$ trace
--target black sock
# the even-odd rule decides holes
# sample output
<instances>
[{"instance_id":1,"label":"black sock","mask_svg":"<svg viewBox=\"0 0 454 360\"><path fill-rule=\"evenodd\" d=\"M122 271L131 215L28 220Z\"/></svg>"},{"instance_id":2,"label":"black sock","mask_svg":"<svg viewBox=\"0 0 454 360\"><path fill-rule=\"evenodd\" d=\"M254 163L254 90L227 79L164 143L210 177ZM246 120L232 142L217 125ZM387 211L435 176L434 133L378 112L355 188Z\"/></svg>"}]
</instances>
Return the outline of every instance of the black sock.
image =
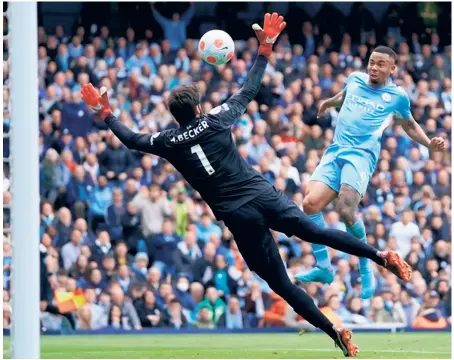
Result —
<instances>
[{"instance_id":1,"label":"black sock","mask_svg":"<svg viewBox=\"0 0 454 360\"><path fill-rule=\"evenodd\" d=\"M295 311L295 312L301 316L307 321L316 327L317 327L323 331L334 340L337 340L337 334L332 323L330 321L318 308L315 304L313 300L306 292L295 285L292 285L292 289L287 293L284 292L285 295L281 295Z\"/></svg>"},{"instance_id":2,"label":"black sock","mask_svg":"<svg viewBox=\"0 0 454 360\"><path fill-rule=\"evenodd\" d=\"M383 267L385 263L383 258L378 255L379 250L366 243L364 243L360 240L353 236L348 233L342 231L329 229L323 229L326 234L323 234L321 237L317 237L316 240L321 239L321 241L325 241L325 245L330 247L356 256L370 259L379 265Z\"/></svg>"},{"instance_id":3,"label":"black sock","mask_svg":"<svg viewBox=\"0 0 454 360\"><path fill-rule=\"evenodd\" d=\"M306 215L302 214L293 229L293 234L298 237L308 242L325 245L334 249L342 251L349 254L364 258L368 258L375 262L380 266L384 266L384 259L378 255L379 250L363 242L352 235L342 231L323 228L312 222Z\"/></svg>"},{"instance_id":4,"label":"black sock","mask_svg":"<svg viewBox=\"0 0 454 360\"><path fill-rule=\"evenodd\" d=\"M267 282L271 289L284 299L294 310L299 315L314 326L323 331L334 340L338 338L331 322L318 308L311 297L302 289L291 282L286 269L273 238L270 232L268 231L261 245L257 247L246 242L238 241L239 249L251 270L255 271L261 278Z\"/></svg>"}]
</instances>

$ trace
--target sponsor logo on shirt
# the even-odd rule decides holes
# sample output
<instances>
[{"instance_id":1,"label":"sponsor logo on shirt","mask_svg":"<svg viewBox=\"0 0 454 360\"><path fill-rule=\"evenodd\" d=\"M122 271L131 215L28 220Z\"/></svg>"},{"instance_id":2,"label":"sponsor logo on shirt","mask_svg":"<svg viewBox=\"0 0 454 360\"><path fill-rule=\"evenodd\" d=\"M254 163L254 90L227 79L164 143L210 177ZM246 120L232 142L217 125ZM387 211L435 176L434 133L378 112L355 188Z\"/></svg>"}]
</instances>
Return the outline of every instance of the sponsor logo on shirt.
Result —
<instances>
[{"instance_id":1,"label":"sponsor logo on shirt","mask_svg":"<svg viewBox=\"0 0 454 360\"><path fill-rule=\"evenodd\" d=\"M383 105L375 103L375 102L369 99L365 98L355 95L347 93L346 98L346 104L353 109L363 113L367 113L373 115L379 115L385 111L385 107Z\"/></svg>"}]
</instances>

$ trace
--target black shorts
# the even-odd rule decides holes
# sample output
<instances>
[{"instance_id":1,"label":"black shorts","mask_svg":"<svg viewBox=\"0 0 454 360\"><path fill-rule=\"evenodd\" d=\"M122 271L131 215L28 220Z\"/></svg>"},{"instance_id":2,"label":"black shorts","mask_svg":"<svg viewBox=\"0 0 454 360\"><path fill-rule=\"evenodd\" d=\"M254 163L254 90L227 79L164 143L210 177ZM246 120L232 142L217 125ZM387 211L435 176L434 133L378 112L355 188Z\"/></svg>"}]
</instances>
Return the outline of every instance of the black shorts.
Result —
<instances>
[{"instance_id":1,"label":"black shorts","mask_svg":"<svg viewBox=\"0 0 454 360\"><path fill-rule=\"evenodd\" d=\"M282 265L282 260L270 230L271 229L284 233L289 237L293 235L295 226L302 219L306 218L303 212L296 205L292 200L280 191L272 187L257 197L230 213L225 215L221 218L232 233L242 255L251 270L256 271L260 275L270 270L270 267L275 267L278 262Z\"/></svg>"},{"instance_id":2,"label":"black shorts","mask_svg":"<svg viewBox=\"0 0 454 360\"><path fill-rule=\"evenodd\" d=\"M223 215L222 218L232 233L237 232L238 234L245 233L252 234L260 229L272 229L284 233L289 237L294 235L294 226L295 222L300 220L305 216L301 209L286 195L272 186L257 197L243 205L231 213Z\"/></svg>"}]
</instances>

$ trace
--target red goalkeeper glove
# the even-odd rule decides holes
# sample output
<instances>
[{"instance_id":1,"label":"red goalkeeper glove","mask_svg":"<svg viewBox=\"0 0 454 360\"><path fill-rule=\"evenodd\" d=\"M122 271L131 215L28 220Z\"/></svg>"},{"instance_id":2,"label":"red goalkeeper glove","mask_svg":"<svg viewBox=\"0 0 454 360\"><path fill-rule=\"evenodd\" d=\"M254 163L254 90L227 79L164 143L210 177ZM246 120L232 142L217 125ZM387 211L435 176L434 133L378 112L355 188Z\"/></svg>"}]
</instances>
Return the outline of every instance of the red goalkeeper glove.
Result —
<instances>
[{"instance_id":1,"label":"red goalkeeper glove","mask_svg":"<svg viewBox=\"0 0 454 360\"><path fill-rule=\"evenodd\" d=\"M101 88L101 96L91 83L83 85L81 92L82 100L94 111L100 116L102 120L105 120L108 116L112 114L106 88L105 87Z\"/></svg>"},{"instance_id":2,"label":"red goalkeeper glove","mask_svg":"<svg viewBox=\"0 0 454 360\"><path fill-rule=\"evenodd\" d=\"M283 31L286 26L286 22L285 22L283 17L278 15L277 13L270 14L266 13L264 17L264 24L263 29L257 24L253 24L252 28L255 32L260 44L258 51L259 54L263 55L268 58L272 52L272 47L280 33Z\"/></svg>"}]
</instances>

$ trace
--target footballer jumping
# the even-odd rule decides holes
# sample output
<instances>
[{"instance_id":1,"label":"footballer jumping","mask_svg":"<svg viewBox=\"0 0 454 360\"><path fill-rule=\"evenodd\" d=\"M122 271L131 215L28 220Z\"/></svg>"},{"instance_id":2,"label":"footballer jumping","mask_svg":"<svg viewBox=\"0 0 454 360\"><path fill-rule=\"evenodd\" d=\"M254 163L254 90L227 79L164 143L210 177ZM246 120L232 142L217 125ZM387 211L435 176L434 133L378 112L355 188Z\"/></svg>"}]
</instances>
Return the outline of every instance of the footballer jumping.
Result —
<instances>
[{"instance_id":1,"label":"footballer jumping","mask_svg":"<svg viewBox=\"0 0 454 360\"><path fill-rule=\"evenodd\" d=\"M437 137L429 139L411 114L409 97L404 90L392 83L390 76L395 72L397 55L390 47L378 46L371 54L368 65L368 74L357 72L350 73L342 92L320 104L318 116L331 107L341 107L338 117L333 143L328 147L310 180L303 203L303 209L310 219L320 226L325 227L322 211L331 201L337 198L336 209L346 225L347 232L366 243L365 227L363 221L356 216L356 209L366 190L379 158L381 138L384 131L394 117L401 125L410 138L434 151L444 151L446 147L443 138ZM327 246L318 244L312 244L314 255L317 261L317 266L306 274L299 274L294 277L302 282L318 282L330 284L335 279L331 266ZM361 297L365 300L373 295L376 287L375 278L368 259L360 257Z\"/></svg>"}]
</instances>

